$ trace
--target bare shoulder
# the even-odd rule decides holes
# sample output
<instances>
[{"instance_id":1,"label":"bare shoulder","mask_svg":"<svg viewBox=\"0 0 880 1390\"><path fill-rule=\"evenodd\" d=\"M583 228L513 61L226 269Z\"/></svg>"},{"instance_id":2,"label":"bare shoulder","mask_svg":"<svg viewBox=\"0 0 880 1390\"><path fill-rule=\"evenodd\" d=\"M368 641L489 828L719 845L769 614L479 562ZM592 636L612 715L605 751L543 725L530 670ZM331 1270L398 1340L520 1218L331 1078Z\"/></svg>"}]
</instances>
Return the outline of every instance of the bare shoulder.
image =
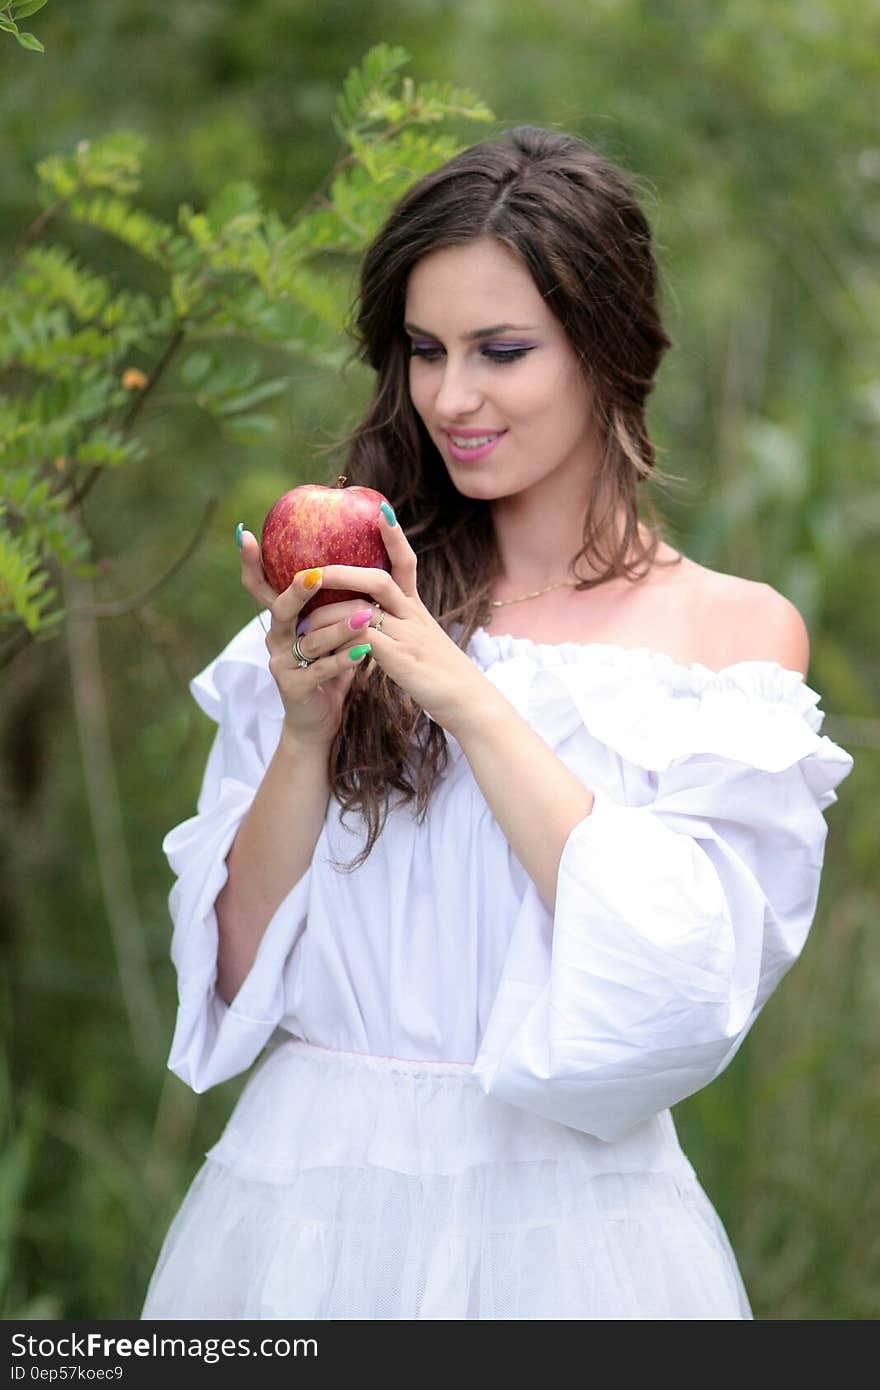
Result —
<instances>
[{"instance_id":1,"label":"bare shoulder","mask_svg":"<svg viewBox=\"0 0 880 1390\"><path fill-rule=\"evenodd\" d=\"M695 584L699 599L695 607L698 617L701 643L712 660L705 663L717 669L741 661L771 661L807 676L810 653L809 635L802 615L794 604L770 585L715 571L687 562L693 568Z\"/></svg>"}]
</instances>

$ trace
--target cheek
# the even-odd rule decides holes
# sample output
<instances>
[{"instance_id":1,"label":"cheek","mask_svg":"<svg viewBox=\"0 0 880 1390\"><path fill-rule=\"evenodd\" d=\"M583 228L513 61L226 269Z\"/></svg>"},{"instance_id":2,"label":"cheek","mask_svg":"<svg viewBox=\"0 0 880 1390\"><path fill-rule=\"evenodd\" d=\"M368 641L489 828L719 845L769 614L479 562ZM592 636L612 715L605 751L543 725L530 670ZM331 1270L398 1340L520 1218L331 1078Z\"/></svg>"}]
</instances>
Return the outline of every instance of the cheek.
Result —
<instances>
[{"instance_id":1,"label":"cheek","mask_svg":"<svg viewBox=\"0 0 880 1390\"><path fill-rule=\"evenodd\" d=\"M576 445L590 426L589 399L586 393L582 377L555 364L550 368L512 385L505 396L504 411L506 419L524 444L528 439L530 449L537 442L543 451L566 452Z\"/></svg>"},{"instance_id":2,"label":"cheek","mask_svg":"<svg viewBox=\"0 0 880 1390\"><path fill-rule=\"evenodd\" d=\"M562 417L568 412L566 387L558 371L545 369L519 374L505 382L503 394L510 418L519 421L522 427L533 427L545 430L549 427L557 429Z\"/></svg>"},{"instance_id":3,"label":"cheek","mask_svg":"<svg viewBox=\"0 0 880 1390\"><path fill-rule=\"evenodd\" d=\"M564 364L554 374L554 378L548 388L548 398L554 402L554 410L560 430L567 434L574 430L579 432L588 426L592 412L590 391L582 373L576 364Z\"/></svg>"},{"instance_id":4,"label":"cheek","mask_svg":"<svg viewBox=\"0 0 880 1390\"><path fill-rule=\"evenodd\" d=\"M410 397L414 407L419 414L423 414L430 401L431 394L429 389L429 385L424 372L419 371L418 367L410 365L408 381Z\"/></svg>"}]
</instances>

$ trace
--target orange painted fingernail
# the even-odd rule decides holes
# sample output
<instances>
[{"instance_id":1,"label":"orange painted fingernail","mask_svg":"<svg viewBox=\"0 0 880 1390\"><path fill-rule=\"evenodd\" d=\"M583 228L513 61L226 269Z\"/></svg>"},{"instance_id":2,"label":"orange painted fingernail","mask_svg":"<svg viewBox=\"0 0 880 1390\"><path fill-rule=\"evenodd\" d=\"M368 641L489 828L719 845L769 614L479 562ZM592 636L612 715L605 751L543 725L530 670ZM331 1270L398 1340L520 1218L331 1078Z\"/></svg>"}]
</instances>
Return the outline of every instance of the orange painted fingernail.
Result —
<instances>
[{"instance_id":1,"label":"orange painted fingernail","mask_svg":"<svg viewBox=\"0 0 880 1390\"><path fill-rule=\"evenodd\" d=\"M306 571L300 571L295 576L295 580L301 580L305 588L311 589L317 586L320 581L322 576L322 572L320 568L313 568Z\"/></svg>"}]
</instances>

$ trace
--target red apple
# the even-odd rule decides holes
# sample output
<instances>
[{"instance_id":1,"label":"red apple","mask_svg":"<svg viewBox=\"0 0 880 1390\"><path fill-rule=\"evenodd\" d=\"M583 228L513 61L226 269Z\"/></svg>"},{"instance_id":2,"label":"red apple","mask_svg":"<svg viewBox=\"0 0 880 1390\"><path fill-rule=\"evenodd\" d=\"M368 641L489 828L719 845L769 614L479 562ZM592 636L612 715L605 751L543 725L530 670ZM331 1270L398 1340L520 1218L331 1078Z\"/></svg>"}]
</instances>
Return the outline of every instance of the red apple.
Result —
<instances>
[{"instance_id":1,"label":"red apple","mask_svg":"<svg viewBox=\"0 0 880 1390\"><path fill-rule=\"evenodd\" d=\"M261 543L263 567L270 584L278 593L287 588L297 573L303 570L335 564L380 568L390 573L391 565L382 537L378 517L380 503L387 500L379 491L363 486L345 487L345 477L340 477L335 487L305 484L288 491L272 507L263 524ZM301 610L303 615L328 603L367 596L355 590L322 588Z\"/></svg>"}]
</instances>

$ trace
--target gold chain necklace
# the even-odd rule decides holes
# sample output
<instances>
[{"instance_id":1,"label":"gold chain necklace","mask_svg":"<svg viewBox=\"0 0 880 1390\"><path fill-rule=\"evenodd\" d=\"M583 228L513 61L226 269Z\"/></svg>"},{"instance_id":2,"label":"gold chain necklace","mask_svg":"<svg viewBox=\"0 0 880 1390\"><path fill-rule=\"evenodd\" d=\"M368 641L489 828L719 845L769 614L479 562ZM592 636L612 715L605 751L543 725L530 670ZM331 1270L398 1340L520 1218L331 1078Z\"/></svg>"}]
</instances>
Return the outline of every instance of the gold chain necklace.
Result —
<instances>
[{"instance_id":1,"label":"gold chain necklace","mask_svg":"<svg viewBox=\"0 0 880 1390\"><path fill-rule=\"evenodd\" d=\"M566 580L537 591L532 592L516 598L505 600L490 600L489 602L491 607L498 607L523 601L540 595L560 587L574 587L577 581L571 580Z\"/></svg>"},{"instance_id":2,"label":"gold chain necklace","mask_svg":"<svg viewBox=\"0 0 880 1390\"><path fill-rule=\"evenodd\" d=\"M504 600L489 600L489 605L481 620L483 627L491 623L492 609L524 601L561 587L575 587L577 580L566 580L516 598Z\"/></svg>"}]
</instances>

